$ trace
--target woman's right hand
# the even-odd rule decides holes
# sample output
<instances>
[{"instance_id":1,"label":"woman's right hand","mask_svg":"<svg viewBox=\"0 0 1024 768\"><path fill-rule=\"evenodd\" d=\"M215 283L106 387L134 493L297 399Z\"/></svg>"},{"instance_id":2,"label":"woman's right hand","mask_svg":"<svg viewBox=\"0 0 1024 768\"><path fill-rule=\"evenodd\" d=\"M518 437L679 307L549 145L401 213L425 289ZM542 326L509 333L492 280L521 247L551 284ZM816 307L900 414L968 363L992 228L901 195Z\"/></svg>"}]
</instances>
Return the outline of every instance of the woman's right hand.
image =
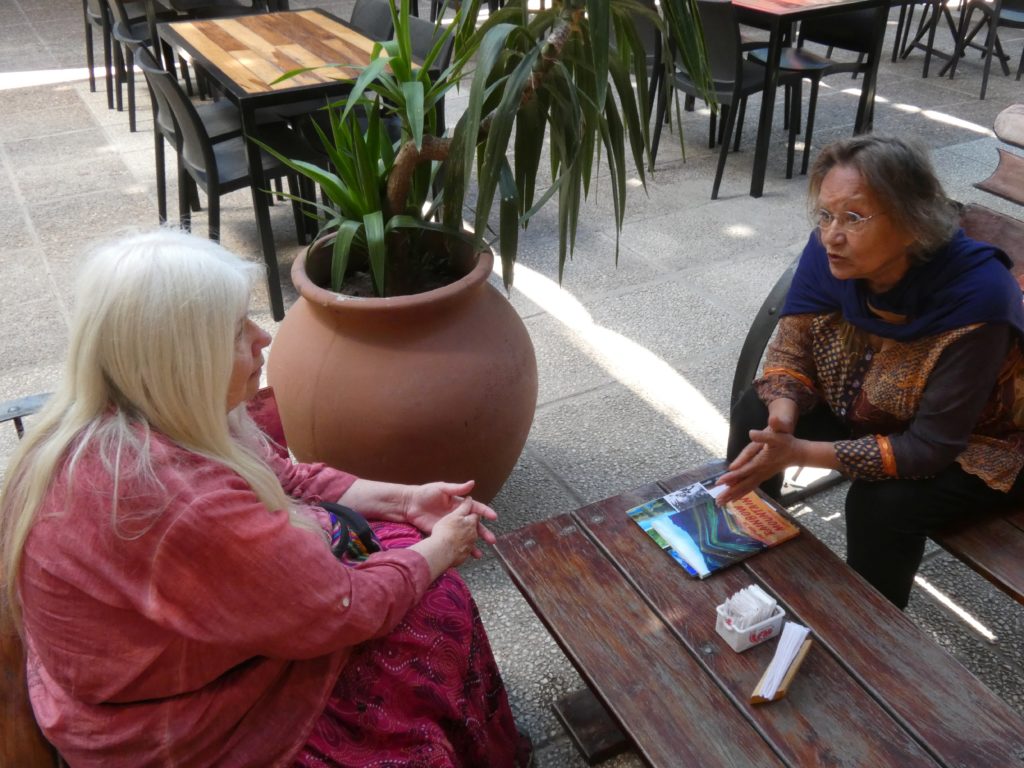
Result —
<instances>
[{"instance_id":1,"label":"woman's right hand","mask_svg":"<svg viewBox=\"0 0 1024 768\"><path fill-rule=\"evenodd\" d=\"M431 571L431 579L434 580L449 568L460 565L473 554L477 547L479 516L473 512L473 501L468 496L452 511L435 522L429 536L411 547L426 559Z\"/></svg>"}]
</instances>

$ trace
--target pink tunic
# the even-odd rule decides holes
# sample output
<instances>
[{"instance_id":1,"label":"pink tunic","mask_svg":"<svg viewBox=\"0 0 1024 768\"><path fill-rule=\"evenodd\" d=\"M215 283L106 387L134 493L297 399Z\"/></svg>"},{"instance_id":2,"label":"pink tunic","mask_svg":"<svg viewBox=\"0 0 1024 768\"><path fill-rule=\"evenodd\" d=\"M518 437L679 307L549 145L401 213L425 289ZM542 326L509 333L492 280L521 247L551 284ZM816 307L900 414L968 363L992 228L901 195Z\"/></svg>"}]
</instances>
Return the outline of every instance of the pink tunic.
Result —
<instances>
[{"instance_id":1,"label":"pink tunic","mask_svg":"<svg viewBox=\"0 0 1024 768\"><path fill-rule=\"evenodd\" d=\"M20 577L31 702L41 729L73 766L273 766L287 764L306 740L355 644L388 634L429 587L429 568L421 555L403 548L381 553L354 569L337 562L321 537L292 525L285 510L268 512L237 473L153 435L152 464L163 488L123 479L116 527L111 515L111 480L94 455L79 462L70 489L64 480L54 484L27 542ZM289 495L311 502L338 499L356 478L321 465L293 464L268 450L267 459Z\"/></svg>"}]
</instances>

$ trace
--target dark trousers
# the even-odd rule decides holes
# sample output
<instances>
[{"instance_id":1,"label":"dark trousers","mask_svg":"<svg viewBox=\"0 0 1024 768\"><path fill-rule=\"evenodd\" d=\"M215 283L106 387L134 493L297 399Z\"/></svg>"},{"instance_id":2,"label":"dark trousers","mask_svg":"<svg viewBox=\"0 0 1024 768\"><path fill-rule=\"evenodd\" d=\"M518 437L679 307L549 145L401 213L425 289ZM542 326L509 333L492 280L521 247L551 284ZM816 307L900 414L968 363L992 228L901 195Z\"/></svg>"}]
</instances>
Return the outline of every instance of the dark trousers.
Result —
<instances>
[{"instance_id":1,"label":"dark trousers","mask_svg":"<svg viewBox=\"0 0 1024 768\"><path fill-rule=\"evenodd\" d=\"M1020 476L1009 494L995 490L954 463L932 477L921 479L894 479L878 481L853 480L846 497L845 510L847 541L847 563L901 610L907 606L914 576L921 562L927 537L931 533L991 511L996 511L1024 498L1024 479ZM734 407L731 415L728 459L734 458L749 441L749 429L763 429L767 421L767 409L752 389L748 389ZM823 404L799 418L795 436L804 439L832 441L851 437L849 429ZM780 475L764 483L761 489L775 497L781 492L782 479Z\"/></svg>"}]
</instances>

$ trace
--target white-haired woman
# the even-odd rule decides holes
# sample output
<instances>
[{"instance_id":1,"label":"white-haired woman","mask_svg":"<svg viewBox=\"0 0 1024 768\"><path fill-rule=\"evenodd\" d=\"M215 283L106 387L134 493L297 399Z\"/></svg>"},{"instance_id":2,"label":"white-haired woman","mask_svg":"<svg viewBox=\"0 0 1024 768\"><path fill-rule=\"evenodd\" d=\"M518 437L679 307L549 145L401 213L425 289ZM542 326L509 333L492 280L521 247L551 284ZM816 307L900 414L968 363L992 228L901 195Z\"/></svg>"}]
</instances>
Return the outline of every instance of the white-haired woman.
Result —
<instances>
[{"instance_id":1,"label":"white-haired woman","mask_svg":"<svg viewBox=\"0 0 1024 768\"><path fill-rule=\"evenodd\" d=\"M247 316L254 267L209 241L173 231L128 236L96 251L80 275L65 378L11 463L0 501L7 609L24 631L31 702L41 729L74 766L228 766L331 765L516 766L529 759L529 743L518 734L475 606L462 580L450 569L476 554L477 539L495 540L480 521L496 519L492 509L469 498L473 483L408 486L367 481L321 465L293 464L269 443L247 415L244 403L256 393L268 335ZM384 550L361 559L333 501L358 510L370 521Z\"/></svg>"}]
</instances>

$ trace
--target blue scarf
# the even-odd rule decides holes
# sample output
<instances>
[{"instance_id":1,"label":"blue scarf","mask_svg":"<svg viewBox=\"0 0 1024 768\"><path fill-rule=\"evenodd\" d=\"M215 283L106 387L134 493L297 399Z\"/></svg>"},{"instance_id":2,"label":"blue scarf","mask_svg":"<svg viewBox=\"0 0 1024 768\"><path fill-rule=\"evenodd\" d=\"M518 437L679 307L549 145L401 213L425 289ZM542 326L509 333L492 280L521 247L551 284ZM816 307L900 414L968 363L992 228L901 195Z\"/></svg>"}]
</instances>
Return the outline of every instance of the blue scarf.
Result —
<instances>
[{"instance_id":1,"label":"blue scarf","mask_svg":"<svg viewBox=\"0 0 1024 768\"><path fill-rule=\"evenodd\" d=\"M1020 287L1010 272L1012 262L1004 252L992 245L973 240L958 230L950 242L941 248L926 262L912 265L896 285L884 293L870 294L864 279L840 280L831 275L826 251L816 231L812 233L802 255L781 315L840 311L845 320L866 332L900 341L908 341L976 323L1007 323L1024 339L1024 306ZM872 308L906 317L906 323L896 324L882 320L868 306L869 300Z\"/></svg>"}]
</instances>

